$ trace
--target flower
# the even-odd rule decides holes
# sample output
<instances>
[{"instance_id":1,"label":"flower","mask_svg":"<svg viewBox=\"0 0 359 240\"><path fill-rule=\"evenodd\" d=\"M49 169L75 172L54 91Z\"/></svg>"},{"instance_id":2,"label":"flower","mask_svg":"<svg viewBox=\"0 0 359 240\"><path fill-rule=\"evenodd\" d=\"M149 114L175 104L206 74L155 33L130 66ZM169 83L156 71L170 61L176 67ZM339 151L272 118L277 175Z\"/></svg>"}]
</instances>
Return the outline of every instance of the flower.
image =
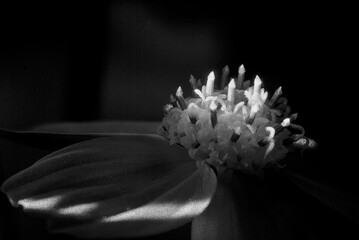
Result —
<instances>
[{"instance_id":1,"label":"flower","mask_svg":"<svg viewBox=\"0 0 359 240\"><path fill-rule=\"evenodd\" d=\"M181 87L176 91L176 98L172 98L171 103L165 106L165 116L159 129L159 134L169 140L170 144L178 144L187 149L191 158L197 161L208 163L216 172L220 174L229 169L237 170L248 173L260 174L265 166L279 164L293 144L308 145L304 137L304 129L298 125L293 125L292 121L297 118L297 114L290 115L289 107L285 105L287 101L279 98L281 94L281 86L269 101L268 94L261 86L263 82L257 75L254 80L254 85L250 87L246 84L246 88L242 89L242 84L238 80L244 77L244 69L243 64L240 68L240 75L237 79L237 86L233 78L226 88L214 90L215 76L213 71L208 76L207 84L203 86L199 83L192 88L194 98L184 99ZM292 134L288 128L303 129L301 134ZM281 108L277 108L280 101L285 102Z\"/></svg>"},{"instance_id":2,"label":"flower","mask_svg":"<svg viewBox=\"0 0 359 240\"><path fill-rule=\"evenodd\" d=\"M69 124L48 126L25 132L0 129L1 138L54 151L32 165L9 178L2 186L2 191L7 194L13 206L22 207L25 212L46 218L51 231L89 238L104 237L131 237L152 235L170 230L192 221L192 239L234 239L283 238L291 235L290 228L294 226L277 217L289 209L299 216L304 210L290 201L299 197L280 177L267 181L260 180L264 171L281 170L285 156L296 156L295 149L311 148L316 144L304 136L304 128L292 123L296 118L296 114L290 115L285 99L280 99L281 87L268 100L268 94L261 86L261 80L257 76L251 88L248 81L243 82L244 69L241 65L238 77L230 81L229 86L221 90L214 90L214 73L209 74L207 86L201 86L192 76L190 80L194 97L185 99L181 87L171 99L171 103L164 108L165 116L159 129L162 137L154 133L153 125L138 123L112 124ZM289 177L311 194L345 215L350 215L347 210L348 198L339 198L323 191L323 185L288 170ZM305 229L301 229L302 237L306 234ZM268 217L274 213L277 218ZM273 228L277 223L282 227Z\"/></svg>"}]
</instances>

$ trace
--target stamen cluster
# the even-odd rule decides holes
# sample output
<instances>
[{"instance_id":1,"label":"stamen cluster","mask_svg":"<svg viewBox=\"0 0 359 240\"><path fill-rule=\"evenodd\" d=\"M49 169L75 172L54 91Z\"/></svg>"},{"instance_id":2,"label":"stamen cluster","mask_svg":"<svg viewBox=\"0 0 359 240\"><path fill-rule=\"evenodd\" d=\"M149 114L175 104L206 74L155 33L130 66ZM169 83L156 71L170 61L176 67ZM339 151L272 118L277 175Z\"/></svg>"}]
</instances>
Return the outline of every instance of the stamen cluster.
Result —
<instances>
[{"instance_id":1,"label":"stamen cluster","mask_svg":"<svg viewBox=\"0 0 359 240\"><path fill-rule=\"evenodd\" d=\"M213 167L220 173L229 168L251 173L259 173L266 165L278 165L280 160L284 158L288 150L285 143L298 141L304 134L304 129L297 125L290 123L296 118L297 114L290 115L290 109L285 98L281 97L282 91L280 86L269 100L268 93L261 87L262 82L258 76L254 79L254 84L250 87L250 81L244 81L245 70L242 64L238 71L238 76L234 78L226 85L229 69L225 67L222 73L221 86L226 86L222 89L216 90L214 86L215 75L212 71L208 76L207 82L204 86L191 75L190 82L193 97L184 98L181 87L177 89L176 96L170 95L170 103L164 107L165 115L158 132L173 144L178 144L187 149L191 158L200 161L205 161ZM300 130L301 134L291 134L287 127L292 127Z\"/></svg>"}]
</instances>

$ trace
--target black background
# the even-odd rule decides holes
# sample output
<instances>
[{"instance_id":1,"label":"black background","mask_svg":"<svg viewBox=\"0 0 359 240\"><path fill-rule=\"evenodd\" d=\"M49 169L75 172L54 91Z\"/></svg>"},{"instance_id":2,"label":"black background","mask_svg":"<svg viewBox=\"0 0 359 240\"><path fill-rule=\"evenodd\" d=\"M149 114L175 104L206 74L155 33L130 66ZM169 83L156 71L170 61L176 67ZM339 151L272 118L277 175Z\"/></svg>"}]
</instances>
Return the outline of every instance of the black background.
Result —
<instances>
[{"instance_id":1,"label":"black background","mask_svg":"<svg viewBox=\"0 0 359 240\"><path fill-rule=\"evenodd\" d=\"M57 121L119 120L160 120L162 116L162 105L167 102L169 93L174 93L180 84L188 95L187 81L191 74L203 80L212 69L218 77L222 68L228 64L231 70L231 75L235 76L239 65L244 64L247 70L247 77L252 80L257 73L261 77L267 90L272 91L281 85L294 112L299 112L298 123L305 126L308 136L317 140L320 144L323 171L333 171L333 177L349 185L354 185L356 171L350 168L354 161L348 151L350 141L345 134L351 126L345 110L349 100L345 91L351 89L354 79L344 79L342 75L349 67L344 62L348 53L345 11L336 6L326 5L316 6L302 2L289 5L275 4L262 5L258 3L251 5L244 2L186 3L182 2L166 3L141 1L55 2L49 3L22 3L0 4L0 127L23 129L40 124ZM14 236L24 239L31 234L35 236L45 236L41 229L25 226L30 220L11 210L2 208L0 217L3 222L0 236ZM344 231L338 230L337 234L349 231L345 220L338 219ZM6 199L2 199L1 205L8 206ZM15 232L23 225L24 233Z\"/></svg>"}]
</instances>

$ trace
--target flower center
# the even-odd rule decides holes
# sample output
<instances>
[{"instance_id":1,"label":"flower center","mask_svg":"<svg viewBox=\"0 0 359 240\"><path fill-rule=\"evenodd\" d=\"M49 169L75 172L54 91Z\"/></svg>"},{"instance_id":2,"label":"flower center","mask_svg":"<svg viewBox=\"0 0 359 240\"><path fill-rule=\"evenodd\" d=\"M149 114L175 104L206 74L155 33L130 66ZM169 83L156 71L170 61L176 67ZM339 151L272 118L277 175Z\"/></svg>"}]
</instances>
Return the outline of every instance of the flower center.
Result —
<instances>
[{"instance_id":1,"label":"flower center","mask_svg":"<svg viewBox=\"0 0 359 240\"><path fill-rule=\"evenodd\" d=\"M266 166L278 164L280 160L284 158L289 149L284 143L289 141L289 145L299 140L288 129L292 126L291 121L295 120L297 114L290 115L286 99L281 98L282 91L280 86L269 100L268 93L261 87L262 83L261 79L256 75L253 86L249 86L250 81L243 81L245 72L243 64L239 69L237 77L231 79L228 85L224 83L228 74L228 67L223 70L221 86L226 86L222 89L215 89L215 76L213 72L208 75L207 84L203 86L191 76L190 81L193 97L185 99L180 86L176 93L176 97L171 96L170 103L164 107L165 115L158 132L173 144L178 144L187 149L191 158L198 161L205 161L213 167L220 173L229 168L251 173L258 173Z\"/></svg>"}]
</instances>

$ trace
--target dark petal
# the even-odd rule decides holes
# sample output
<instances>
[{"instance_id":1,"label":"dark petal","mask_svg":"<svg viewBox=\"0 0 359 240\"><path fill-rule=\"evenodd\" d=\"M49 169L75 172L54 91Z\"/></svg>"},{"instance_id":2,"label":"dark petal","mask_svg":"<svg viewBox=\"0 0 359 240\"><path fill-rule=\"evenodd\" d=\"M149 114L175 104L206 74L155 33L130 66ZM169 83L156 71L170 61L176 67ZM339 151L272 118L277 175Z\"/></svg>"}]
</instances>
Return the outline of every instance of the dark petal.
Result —
<instances>
[{"instance_id":1,"label":"dark petal","mask_svg":"<svg viewBox=\"0 0 359 240\"><path fill-rule=\"evenodd\" d=\"M88 140L96 138L105 137L116 136L120 133L60 133L50 132L28 131L20 131L4 129L0 129L0 137L1 139L24 145L31 147L47 150L51 150L53 151L79 142Z\"/></svg>"},{"instance_id":2,"label":"dark petal","mask_svg":"<svg viewBox=\"0 0 359 240\"><path fill-rule=\"evenodd\" d=\"M157 127L161 124L155 122L90 122L86 123L63 123L44 125L28 131L19 131L4 129L0 129L0 138L33 147L50 150L57 150L66 146L79 142L101 137L116 136L125 133L156 134Z\"/></svg>"},{"instance_id":3,"label":"dark petal","mask_svg":"<svg viewBox=\"0 0 359 240\"><path fill-rule=\"evenodd\" d=\"M341 188L332 183L329 183L320 179L303 174L290 171L287 171L287 174L291 180L306 192L344 216L355 221L357 223L359 223L359 195L356 189L352 189L352 191Z\"/></svg>"},{"instance_id":4,"label":"dark petal","mask_svg":"<svg viewBox=\"0 0 359 240\"><path fill-rule=\"evenodd\" d=\"M70 133L131 133L152 134L157 134L157 128L162 124L159 122L154 122L132 121L100 121L98 122L63 122L40 125L30 130L40 132Z\"/></svg>"},{"instance_id":5,"label":"dark petal","mask_svg":"<svg viewBox=\"0 0 359 240\"><path fill-rule=\"evenodd\" d=\"M208 205L216 187L216 178L213 172L208 167L202 166L198 171L194 161L189 158L185 150L177 146L168 146L167 142L160 137L153 135L143 135L129 134L110 138L100 138L79 143L50 154L37 162L29 168L13 176L3 184L2 189L7 195L14 206L22 206L25 212L48 218L51 230L58 232L63 232L86 237L140 236L158 233L169 230L184 224L202 212Z\"/></svg>"},{"instance_id":6,"label":"dark petal","mask_svg":"<svg viewBox=\"0 0 359 240\"><path fill-rule=\"evenodd\" d=\"M293 183L322 203L336 211L340 217L344 216L354 222L359 223L359 204L358 179L357 169L344 161L342 156L338 157L335 152L331 150L329 146L325 146L322 148L313 150L315 151L306 152L303 157L299 157L298 154L291 154L288 167L284 168L286 174ZM328 152L333 155L331 157L327 157Z\"/></svg>"},{"instance_id":7,"label":"dark petal","mask_svg":"<svg viewBox=\"0 0 359 240\"><path fill-rule=\"evenodd\" d=\"M217 190L208 208L198 217L192 222L192 240L203 239L209 240L226 239L254 240L261 239L265 240L272 239L311 239L313 238L305 217L300 214L302 209L293 198L297 195L292 194L292 187L277 180L273 181L268 179L262 181L253 177L242 174L233 174L228 171L223 176L218 179L218 183Z\"/></svg>"}]
</instances>

